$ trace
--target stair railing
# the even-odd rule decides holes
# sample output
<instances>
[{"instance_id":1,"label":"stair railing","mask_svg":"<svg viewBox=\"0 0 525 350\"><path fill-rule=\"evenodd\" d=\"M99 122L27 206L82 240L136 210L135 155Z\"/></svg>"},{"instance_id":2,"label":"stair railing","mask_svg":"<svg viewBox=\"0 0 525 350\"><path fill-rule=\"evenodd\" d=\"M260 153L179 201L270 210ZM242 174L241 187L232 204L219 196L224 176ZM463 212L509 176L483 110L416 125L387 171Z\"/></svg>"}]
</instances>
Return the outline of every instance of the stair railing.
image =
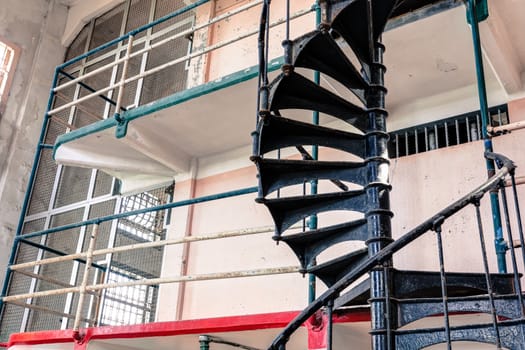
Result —
<instances>
[{"instance_id":1,"label":"stair railing","mask_svg":"<svg viewBox=\"0 0 525 350\"><path fill-rule=\"evenodd\" d=\"M330 317L333 302L339 297L342 291L375 268L380 268L398 252L418 238L429 232L435 232L437 236L443 304L442 313L445 319L445 338L450 350L452 341L456 340L452 334L449 320L450 314L448 308L446 274L444 267L443 248L441 233L441 228L444 222L464 208L471 205L475 207L487 287L490 313L492 317L492 323L493 333L489 330L477 333L478 338L471 340L496 344L497 348L504 346L509 346L509 341L514 344L523 344L525 335L507 340L507 344L503 344L500 336L502 320L511 318L509 317L500 318L496 310L488 261L482 226L480 208L480 200L488 193L495 191L500 191L504 204L503 204L507 233L509 242L513 242L509 211L507 201L505 179L510 177L507 183L511 187L515 211L518 218L517 225L522 254L524 258L523 264L525 268L525 250L524 239L515 179L515 164L503 155L486 152L485 157L496 162L499 170L483 184L437 213L381 250L375 255L370 257L344 276L310 304L288 324L274 340L268 350L284 350L288 340L297 329L318 311L325 307ZM515 251L511 250L515 294L512 295L519 301L518 319L522 322L525 318L525 313L517 261ZM330 332L328 332L327 345L332 343ZM390 329L389 336L394 332ZM434 343L422 346L428 346Z\"/></svg>"}]
</instances>

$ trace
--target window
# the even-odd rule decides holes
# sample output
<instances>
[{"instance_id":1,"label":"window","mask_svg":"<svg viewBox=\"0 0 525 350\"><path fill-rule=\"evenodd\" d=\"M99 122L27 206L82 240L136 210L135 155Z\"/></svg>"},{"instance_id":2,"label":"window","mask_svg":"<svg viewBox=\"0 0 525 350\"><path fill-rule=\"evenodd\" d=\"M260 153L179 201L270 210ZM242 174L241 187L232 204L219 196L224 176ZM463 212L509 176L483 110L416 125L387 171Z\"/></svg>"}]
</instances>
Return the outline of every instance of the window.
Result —
<instances>
[{"instance_id":1,"label":"window","mask_svg":"<svg viewBox=\"0 0 525 350\"><path fill-rule=\"evenodd\" d=\"M390 158L397 158L429 151L436 149L462 144L479 140L482 134L481 126L480 111L473 112L416 126L409 128L395 131L390 133L389 150L389 154ZM489 109L490 119L490 124L494 127L509 124L507 105L501 105Z\"/></svg>"},{"instance_id":2,"label":"window","mask_svg":"<svg viewBox=\"0 0 525 350\"><path fill-rule=\"evenodd\" d=\"M3 114L7 100L8 94L12 79L15 67L18 57L18 49L15 45L11 44L4 40L0 38L0 115Z\"/></svg>"}]
</instances>

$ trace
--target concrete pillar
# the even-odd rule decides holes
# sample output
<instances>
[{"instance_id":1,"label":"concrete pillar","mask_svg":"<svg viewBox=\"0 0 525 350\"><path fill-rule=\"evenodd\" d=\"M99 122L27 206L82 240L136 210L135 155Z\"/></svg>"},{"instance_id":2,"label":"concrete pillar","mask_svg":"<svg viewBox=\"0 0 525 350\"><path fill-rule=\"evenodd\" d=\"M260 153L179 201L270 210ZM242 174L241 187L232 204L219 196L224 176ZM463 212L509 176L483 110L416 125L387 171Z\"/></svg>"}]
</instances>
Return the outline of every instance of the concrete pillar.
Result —
<instances>
[{"instance_id":1,"label":"concrete pillar","mask_svg":"<svg viewBox=\"0 0 525 350\"><path fill-rule=\"evenodd\" d=\"M0 36L20 47L20 56L7 102L5 113L0 118L0 281L4 280L6 264L9 258L9 252L12 245L31 168L36 145L40 131L55 67L63 61L65 49L60 42L64 31L68 8L57 0L3 0L0 10Z\"/></svg>"}]
</instances>

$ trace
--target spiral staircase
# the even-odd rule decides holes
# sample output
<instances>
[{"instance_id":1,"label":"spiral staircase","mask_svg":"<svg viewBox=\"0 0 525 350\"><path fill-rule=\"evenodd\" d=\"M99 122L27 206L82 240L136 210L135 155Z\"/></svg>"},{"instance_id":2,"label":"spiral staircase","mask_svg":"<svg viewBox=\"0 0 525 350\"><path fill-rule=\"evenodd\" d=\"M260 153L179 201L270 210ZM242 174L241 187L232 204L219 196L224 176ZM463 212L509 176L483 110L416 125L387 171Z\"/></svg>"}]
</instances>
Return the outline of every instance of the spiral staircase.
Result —
<instances>
[{"instance_id":1,"label":"spiral staircase","mask_svg":"<svg viewBox=\"0 0 525 350\"><path fill-rule=\"evenodd\" d=\"M285 61L280 75L270 82L265 71L267 56L264 51L270 4L266 1L263 11L260 36L261 62L259 121L254 136L254 153L252 159L258 167L259 193L257 201L267 207L275 223L275 241L286 243L299 259L303 272L314 275L326 284L328 290L312 302L273 342L271 349L284 349L289 338L298 327L316 312L331 313L354 305L369 305L371 316L371 349L419 349L443 342L450 349L458 342L465 341L494 344L496 348L525 349L524 309L516 253L510 249L514 269L510 274L490 274L479 211L480 199L487 192L500 190L507 207L503 179L514 174L514 164L503 156L492 154L485 155L499 165L500 170L485 183L397 240L392 240L389 173L387 146L385 95L384 77L386 70L383 61L384 46L381 42L381 35L389 18L406 12L412 1L394 0L324 0L319 3L320 24L318 28L293 40L284 40ZM441 228L447 219L466 206L474 206L478 216L479 236L485 269L480 273L447 272L444 267ZM437 236L440 261L439 271L406 271L395 269L392 263L392 255L420 236L429 232ZM303 220L315 220L317 213L344 211L361 213L351 220L321 227L310 226L310 230L294 231L294 227ZM333 117L347 125L339 129L287 117L291 110L307 110ZM364 247L348 252L318 265L316 257L336 244L350 241L363 242ZM356 98L344 98L320 86L315 78L317 72L330 77L349 90ZM333 185L331 191L298 194L286 188L311 183L316 186L318 181L330 181ZM330 148L349 155L338 161L318 159L316 151L309 155L306 146ZM475 324L450 325L455 314L487 314L487 321ZM443 317L442 326L410 328L404 326L430 316ZM296 148L303 159L281 159L279 149ZM328 331L328 349L332 347L332 334ZM509 224L508 233L512 242L512 233ZM523 236L519 221L521 241Z\"/></svg>"}]
</instances>

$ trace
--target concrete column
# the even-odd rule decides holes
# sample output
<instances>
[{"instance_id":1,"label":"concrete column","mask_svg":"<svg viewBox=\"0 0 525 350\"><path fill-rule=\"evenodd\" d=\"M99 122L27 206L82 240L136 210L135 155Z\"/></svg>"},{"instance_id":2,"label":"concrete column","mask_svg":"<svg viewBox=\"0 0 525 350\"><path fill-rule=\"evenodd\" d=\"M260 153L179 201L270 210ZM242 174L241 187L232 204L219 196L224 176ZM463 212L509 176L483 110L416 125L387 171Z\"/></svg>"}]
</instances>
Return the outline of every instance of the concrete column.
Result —
<instances>
[{"instance_id":1,"label":"concrete column","mask_svg":"<svg viewBox=\"0 0 525 350\"><path fill-rule=\"evenodd\" d=\"M0 118L0 253L0 281L4 280L5 270L17 225L38 138L40 131L55 67L63 61L65 49L61 42L67 15L67 7L57 0L3 0L0 12L0 36L20 47L20 56L7 102L5 113Z\"/></svg>"}]
</instances>

